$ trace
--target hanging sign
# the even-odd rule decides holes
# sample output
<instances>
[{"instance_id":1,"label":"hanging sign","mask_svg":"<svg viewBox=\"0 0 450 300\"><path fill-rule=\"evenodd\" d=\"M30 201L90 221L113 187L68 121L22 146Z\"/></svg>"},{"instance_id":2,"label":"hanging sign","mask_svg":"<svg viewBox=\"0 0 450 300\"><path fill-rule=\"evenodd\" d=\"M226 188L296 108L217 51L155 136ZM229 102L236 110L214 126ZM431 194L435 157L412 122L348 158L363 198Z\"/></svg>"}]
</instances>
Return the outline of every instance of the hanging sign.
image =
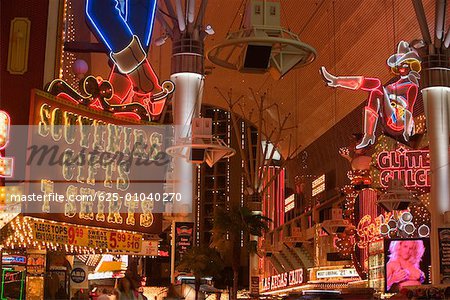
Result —
<instances>
[{"instance_id":1,"label":"hanging sign","mask_svg":"<svg viewBox=\"0 0 450 300\"><path fill-rule=\"evenodd\" d=\"M185 253L192 248L194 237L194 223L190 222L176 222L175 225L175 265L178 265L182 258L184 253Z\"/></svg>"},{"instance_id":2,"label":"hanging sign","mask_svg":"<svg viewBox=\"0 0 450 300\"><path fill-rule=\"evenodd\" d=\"M341 278L358 277L360 277L355 269L335 269L333 270L318 270L316 273L317 280L318 279Z\"/></svg>"}]
</instances>

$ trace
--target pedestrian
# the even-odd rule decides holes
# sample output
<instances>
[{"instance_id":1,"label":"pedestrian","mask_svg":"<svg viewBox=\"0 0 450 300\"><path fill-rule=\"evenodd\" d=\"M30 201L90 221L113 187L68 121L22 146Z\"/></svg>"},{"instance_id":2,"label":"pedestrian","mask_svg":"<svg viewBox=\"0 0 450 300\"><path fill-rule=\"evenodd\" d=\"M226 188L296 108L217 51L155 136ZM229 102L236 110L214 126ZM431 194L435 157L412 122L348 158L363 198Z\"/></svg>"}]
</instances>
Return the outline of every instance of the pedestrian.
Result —
<instances>
[{"instance_id":1,"label":"pedestrian","mask_svg":"<svg viewBox=\"0 0 450 300\"><path fill-rule=\"evenodd\" d=\"M136 287L134 281L129 278L129 277L125 276L125 277L120 279L119 281L117 290L115 291L116 299L119 300L143 300L143 299L142 295L138 292Z\"/></svg>"},{"instance_id":2,"label":"pedestrian","mask_svg":"<svg viewBox=\"0 0 450 300\"><path fill-rule=\"evenodd\" d=\"M101 295L96 299L99 300L111 300L111 296L110 298L109 293L106 289L104 289L101 291Z\"/></svg>"}]
</instances>

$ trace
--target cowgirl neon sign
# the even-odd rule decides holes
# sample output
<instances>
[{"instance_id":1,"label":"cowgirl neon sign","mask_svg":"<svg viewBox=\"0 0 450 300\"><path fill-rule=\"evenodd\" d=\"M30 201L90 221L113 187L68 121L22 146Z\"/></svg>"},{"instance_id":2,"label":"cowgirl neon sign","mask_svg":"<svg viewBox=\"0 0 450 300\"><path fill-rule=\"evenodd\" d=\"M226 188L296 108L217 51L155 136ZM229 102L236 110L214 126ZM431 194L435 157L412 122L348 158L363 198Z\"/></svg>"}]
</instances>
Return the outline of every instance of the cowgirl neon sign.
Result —
<instances>
[{"instance_id":1,"label":"cowgirl neon sign","mask_svg":"<svg viewBox=\"0 0 450 300\"><path fill-rule=\"evenodd\" d=\"M110 52L110 56L114 64L109 80L114 88L114 95L108 100L109 104L119 105L133 103L142 105L152 117L160 115L164 107L168 95L174 91L173 82L167 81L160 85L158 79L147 58L155 17L157 0L86 0L86 13L87 19L93 30Z\"/></svg>"},{"instance_id":2,"label":"cowgirl neon sign","mask_svg":"<svg viewBox=\"0 0 450 300\"><path fill-rule=\"evenodd\" d=\"M395 133L402 133L404 140L409 141L410 136L414 135L414 122L412 112L418 94L421 64L420 58L417 53L407 42L401 41L398 45L397 53L389 57L387 63L390 68L392 73L401 77L397 81L384 87L379 78L369 78L361 76L334 76L327 72L326 67L321 67L321 73L327 85L331 87L340 87L355 90L363 90L369 92L368 102L365 108L364 129L364 136L362 140L355 148L360 149L375 143L375 132L379 116L381 115L386 126Z\"/></svg>"}]
</instances>

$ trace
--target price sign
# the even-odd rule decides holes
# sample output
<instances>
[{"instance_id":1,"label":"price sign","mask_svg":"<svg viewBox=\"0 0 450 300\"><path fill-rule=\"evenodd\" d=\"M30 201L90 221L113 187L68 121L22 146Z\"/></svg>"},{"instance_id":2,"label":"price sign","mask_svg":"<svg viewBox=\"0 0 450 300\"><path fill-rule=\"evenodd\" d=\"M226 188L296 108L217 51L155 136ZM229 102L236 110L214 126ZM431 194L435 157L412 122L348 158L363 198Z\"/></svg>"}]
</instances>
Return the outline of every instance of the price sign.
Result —
<instances>
[{"instance_id":1,"label":"price sign","mask_svg":"<svg viewBox=\"0 0 450 300\"><path fill-rule=\"evenodd\" d=\"M115 250L131 252L140 252L142 247L142 235L126 232L122 232L85 227L73 225L68 225L46 222L33 222L33 236L38 241L49 243L61 244L66 245L83 246L108 250Z\"/></svg>"},{"instance_id":2,"label":"price sign","mask_svg":"<svg viewBox=\"0 0 450 300\"><path fill-rule=\"evenodd\" d=\"M142 236L138 234L133 234L122 232L110 232L108 235L108 241L109 249L113 250L120 250L136 252L140 252L142 245Z\"/></svg>"},{"instance_id":3,"label":"price sign","mask_svg":"<svg viewBox=\"0 0 450 300\"><path fill-rule=\"evenodd\" d=\"M88 245L88 241L87 230L84 228L77 226L68 226L68 245L86 246Z\"/></svg>"}]
</instances>

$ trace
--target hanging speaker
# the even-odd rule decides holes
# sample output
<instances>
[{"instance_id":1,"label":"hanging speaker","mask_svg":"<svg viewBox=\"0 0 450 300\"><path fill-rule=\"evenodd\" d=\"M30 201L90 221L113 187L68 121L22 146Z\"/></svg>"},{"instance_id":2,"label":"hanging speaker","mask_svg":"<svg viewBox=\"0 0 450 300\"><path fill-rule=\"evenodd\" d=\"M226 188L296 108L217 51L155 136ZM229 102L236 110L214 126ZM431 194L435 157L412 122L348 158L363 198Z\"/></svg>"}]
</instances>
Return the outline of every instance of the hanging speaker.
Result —
<instances>
[{"instance_id":1,"label":"hanging speaker","mask_svg":"<svg viewBox=\"0 0 450 300\"><path fill-rule=\"evenodd\" d=\"M205 158L205 149L198 149L192 148L194 149L191 149L190 157L190 161L194 163L199 163L199 164L204 162Z\"/></svg>"},{"instance_id":2,"label":"hanging speaker","mask_svg":"<svg viewBox=\"0 0 450 300\"><path fill-rule=\"evenodd\" d=\"M264 45L255 45L249 44L246 49L244 61L243 65L243 69L247 71L255 70L256 71L266 71L269 66L271 53L272 49L272 44Z\"/></svg>"}]
</instances>

